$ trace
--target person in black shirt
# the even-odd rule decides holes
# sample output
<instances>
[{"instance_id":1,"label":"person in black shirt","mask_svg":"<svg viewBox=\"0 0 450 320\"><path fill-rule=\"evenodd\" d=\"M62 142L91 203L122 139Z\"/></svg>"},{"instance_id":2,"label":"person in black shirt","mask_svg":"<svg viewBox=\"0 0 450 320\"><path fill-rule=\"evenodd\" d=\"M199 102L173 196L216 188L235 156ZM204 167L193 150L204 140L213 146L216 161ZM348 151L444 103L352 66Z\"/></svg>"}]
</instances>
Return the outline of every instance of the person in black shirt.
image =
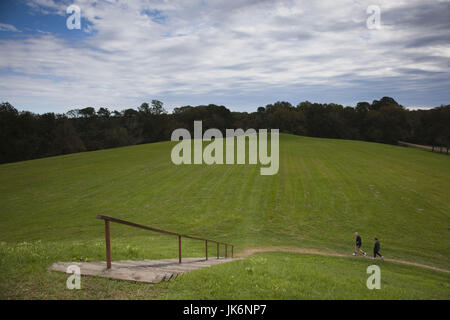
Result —
<instances>
[{"instance_id":1,"label":"person in black shirt","mask_svg":"<svg viewBox=\"0 0 450 320\"><path fill-rule=\"evenodd\" d=\"M374 257L373 255L373 259L376 259L377 254L383 261L383 256L379 253L380 247L380 243L377 237L374 238L375 242L373 251Z\"/></svg>"},{"instance_id":2,"label":"person in black shirt","mask_svg":"<svg viewBox=\"0 0 450 320\"><path fill-rule=\"evenodd\" d=\"M356 256L357 255L360 253L364 256L368 255L366 253L366 252L361 249L362 244L362 240L358 232L355 232L354 234L356 238L355 250L353 254L354 255Z\"/></svg>"}]
</instances>

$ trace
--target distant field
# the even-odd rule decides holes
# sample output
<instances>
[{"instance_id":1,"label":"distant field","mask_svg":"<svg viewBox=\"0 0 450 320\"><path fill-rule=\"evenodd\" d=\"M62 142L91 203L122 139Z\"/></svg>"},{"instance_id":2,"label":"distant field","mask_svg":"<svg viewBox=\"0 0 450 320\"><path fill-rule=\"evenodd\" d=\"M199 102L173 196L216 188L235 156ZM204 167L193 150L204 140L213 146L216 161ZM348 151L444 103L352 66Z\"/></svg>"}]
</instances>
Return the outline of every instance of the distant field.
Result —
<instances>
[{"instance_id":1,"label":"distant field","mask_svg":"<svg viewBox=\"0 0 450 320\"><path fill-rule=\"evenodd\" d=\"M363 249L371 252L373 236L380 238L384 256L450 269L450 158L446 155L410 148L356 141L310 138L287 135L280 135L280 170L276 176L260 176L259 165L173 165L170 160L171 141L0 165L0 298L315 298L449 298L450 274L387 262L381 264L385 289L375 293L365 288L365 268L371 261L354 258L322 257L289 253L266 253L206 270L199 270L170 282L153 286L83 277L84 290L73 292L65 289L65 275L45 270L55 261L104 260L104 224L94 216L102 214L174 231L217 239L235 244L237 253L251 247L274 246L313 248L351 255L354 241L352 234L357 231L363 236ZM173 238L112 224L112 259L150 259L176 257L178 242ZM183 253L192 256L202 256L204 244L193 241L183 241ZM232 279L239 279L248 286L239 291L216 292L215 286L227 288ZM271 278L264 287L263 273ZM216 271L220 276L213 280L211 273ZM265 259L263 264L254 263L255 259ZM351 286L363 285L351 293ZM260 284L257 289L252 283Z\"/></svg>"}]
</instances>

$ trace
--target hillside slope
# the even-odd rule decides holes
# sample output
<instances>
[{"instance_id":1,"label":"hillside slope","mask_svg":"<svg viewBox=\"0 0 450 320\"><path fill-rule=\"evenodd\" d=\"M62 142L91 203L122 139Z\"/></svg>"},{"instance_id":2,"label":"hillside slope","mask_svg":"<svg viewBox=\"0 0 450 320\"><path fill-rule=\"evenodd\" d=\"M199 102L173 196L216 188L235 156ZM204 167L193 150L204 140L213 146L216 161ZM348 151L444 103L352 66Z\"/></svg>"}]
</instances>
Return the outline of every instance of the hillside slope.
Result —
<instances>
[{"instance_id":1,"label":"hillside slope","mask_svg":"<svg viewBox=\"0 0 450 320\"><path fill-rule=\"evenodd\" d=\"M308 138L288 135L280 135L280 169L276 176L260 176L260 165L173 165L170 158L173 141L77 154L10 164L0 165L0 298L62 299L123 298L144 299L203 298L342 299L448 299L450 273L392 262L397 259L449 270L449 211L450 170L449 157L420 150L364 142ZM264 247L282 248L286 251L314 253L308 255L288 252L256 254L242 260L204 270L196 271L172 281L152 286L140 283L124 282L92 277L83 278L82 290L71 291L65 288L66 275L45 270L49 265L57 261L104 261L104 227L102 221L94 218L99 213L175 231L217 239L236 244L235 252L241 256ZM173 258L178 254L177 243L173 236L159 235L121 225L112 224L112 260ZM363 238L363 248L370 252L373 236L380 237L383 254L391 260L377 263L382 269L382 290L376 292L366 289L366 267L375 262L352 257L353 231L359 231ZM183 239L183 256L204 256L204 243ZM313 252L330 252L330 256L324 257ZM210 256L216 255L215 248L210 245Z\"/></svg>"},{"instance_id":2,"label":"hillside slope","mask_svg":"<svg viewBox=\"0 0 450 320\"><path fill-rule=\"evenodd\" d=\"M235 243L237 251L251 246L276 245L329 249L344 253L351 253L353 244L352 232L357 231L363 236L363 247L370 251L374 235L380 238L383 252L386 256L437 265L449 268L450 176L450 157L413 149L365 142L311 138L288 135L280 135L280 171L275 176L260 176L259 165L175 165L169 160L173 142L166 142L90 152L10 164L0 165L0 198L1 208L0 241L10 242L38 240L47 241L103 240L103 224L94 217L99 213L180 232L205 236ZM113 237L145 236L145 234L124 226L113 226Z\"/></svg>"}]
</instances>

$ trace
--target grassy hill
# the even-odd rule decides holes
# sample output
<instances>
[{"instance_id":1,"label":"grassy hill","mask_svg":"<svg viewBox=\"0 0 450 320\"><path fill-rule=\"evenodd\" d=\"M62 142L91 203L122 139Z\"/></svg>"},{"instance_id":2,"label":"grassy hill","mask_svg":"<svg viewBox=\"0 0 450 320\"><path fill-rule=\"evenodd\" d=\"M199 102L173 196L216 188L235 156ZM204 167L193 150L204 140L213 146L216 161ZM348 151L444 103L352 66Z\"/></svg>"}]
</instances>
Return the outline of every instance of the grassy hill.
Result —
<instances>
[{"instance_id":1,"label":"grassy hill","mask_svg":"<svg viewBox=\"0 0 450 320\"><path fill-rule=\"evenodd\" d=\"M65 289L66 276L45 270L53 261L104 260L104 224L94 216L102 214L174 231L235 243L236 253L250 247L273 246L313 248L351 255L354 242L353 232L358 231L363 236L363 248L370 252L374 235L381 240L384 256L450 269L450 157L421 150L373 143L280 135L280 169L276 176L260 176L259 165L173 165L170 158L173 141L76 154L9 164L0 166L0 298L81 298L86 297L109 298L199 298L204 297L253 298L359 298L449 298L450 274L384 262L382 268L389 276L385 288L376 293L365 288L365 269L372 261L354 258L321 257L288 253L265 253L243 260L205 270L199 270L168 283L153 286L83 277L84 290L73 292ZM130 259L175 257L177 253L177 239L112 224L112 259ZM203 256L204 243L185 240L183 250L186 255ZM225 289L235 277L244 277L240 283L243 289L230 296L228 291L214 291L215 286ZM360 284L352 297L348 290L347 278ZM271 288L253 288L251 283L257 283L256 277ZM316 285L294 281L312 278L318 279ZM215 268L222 271L220 277L206 277ZM270 275L276 265L278 271L270 276L271 281L264 282L263 275ZM252 263L261 258L265 263Z\"/></svg>"}]
</instances>

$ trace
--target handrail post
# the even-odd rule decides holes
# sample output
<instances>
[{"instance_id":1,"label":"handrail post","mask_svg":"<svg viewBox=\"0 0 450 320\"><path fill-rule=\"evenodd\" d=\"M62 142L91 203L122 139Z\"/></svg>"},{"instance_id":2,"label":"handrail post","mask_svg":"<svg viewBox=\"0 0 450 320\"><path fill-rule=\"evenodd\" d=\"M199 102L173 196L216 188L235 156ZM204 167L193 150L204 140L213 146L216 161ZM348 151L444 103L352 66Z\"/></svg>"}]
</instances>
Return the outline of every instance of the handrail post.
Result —
<instances>
[{"instance_id":1,"label":"handrail post","mask_svg":"<svg viewBox=\"0 0 450 320\"><path fill-rule=\"evenodd\" d=\"M219 259L219 243L217 243L217 259Z\"/></svg>"},{"instance_id":2,"label":"handrail post","mask_svg":"<svg viewBox=\"0 0 450 320\"><path fill-rule=\"evenodd\" d=\"M227 258L228 251L227 248L228 247L226 243L225 246L225 258Z\"/></svg>"},{"instance_id":3,"label":"handrail post","mask_svg":"<svg viewBox=\"0 0 450 320\"><path fill-rule=\"evenodd\" d=\"M181 235L178 235L179 249L179 263L183 262L182 261L181 252Z\"/></svg>"},{"instance_id":4,"label":"handrail post","mask_svg":"<svg viewBox=\"0 0 450 320\"><path fill-rule=\"evenodd\" d=\"M206 259L207 261L208 259L208 240L206 240L205 243L205 252L206 254L205 253Z\"/></svg>"},{"instance_id":5,"label":"handrail post","mask_svg":"<svg viewBox=\"0 0 450 320\"><path fill-rule=\"evenodd\" d=\"M106 250L106 255L107 269L111 269L111 259L110 236L110 232L109 221L105 219L105 232Z\"/></svg>"}]
</instances>

